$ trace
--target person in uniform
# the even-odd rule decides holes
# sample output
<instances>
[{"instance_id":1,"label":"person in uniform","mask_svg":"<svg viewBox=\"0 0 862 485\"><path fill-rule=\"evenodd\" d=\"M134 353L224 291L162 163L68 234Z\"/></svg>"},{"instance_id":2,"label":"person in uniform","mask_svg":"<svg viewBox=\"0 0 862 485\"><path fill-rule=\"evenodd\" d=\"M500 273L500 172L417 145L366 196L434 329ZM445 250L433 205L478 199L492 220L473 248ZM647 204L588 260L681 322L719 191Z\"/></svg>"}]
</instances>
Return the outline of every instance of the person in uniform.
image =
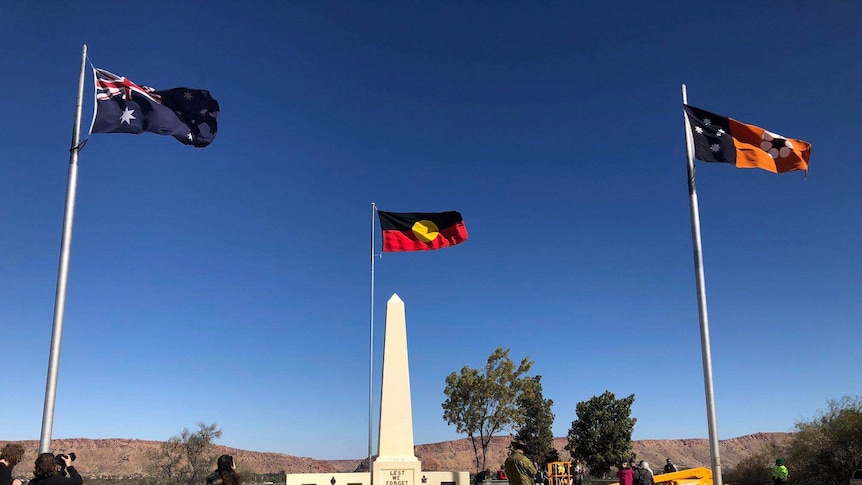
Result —
<instances>
[{"instance_id":1,"label":"person in uniform","mask_svg":"<svg viewBox=\"0 0 862 485\"><path fill-rule=\"evenodd\" d=\"M505 461L504 465L509 485L533 485L536 469L531 460L526 457L524 453L526 450L526 445L519 441L512 441L511 446L511 452Z\"/></svg>"}]
</instances>

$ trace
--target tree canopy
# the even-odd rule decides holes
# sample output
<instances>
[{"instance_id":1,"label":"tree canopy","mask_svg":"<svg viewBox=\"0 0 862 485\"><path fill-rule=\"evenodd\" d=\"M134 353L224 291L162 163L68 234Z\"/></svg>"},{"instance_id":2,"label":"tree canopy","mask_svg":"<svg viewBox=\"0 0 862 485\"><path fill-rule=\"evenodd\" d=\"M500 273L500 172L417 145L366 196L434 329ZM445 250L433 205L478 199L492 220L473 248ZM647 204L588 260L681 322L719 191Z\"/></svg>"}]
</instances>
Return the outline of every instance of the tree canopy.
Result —
<instances>
[{"instance_id":1,"label":"tree canopy","mask_svg":"<svg viewBox=\"0 0 862 485\"><path fill-rule=\"evenodd\" d=\"M488 358L483 371L464 366L459 373L453 372L446 379L445 395L446 399L442 405L444 412L443 416L447 423L456 426L457 431L470 437L476 459L476 470L485 469L488 445L495 434L522 424L524 420L523 412L518 405L518 401L524 390L526 380L524 376L531 368L534 362L525 357L516 368L509 356L510 349L498 347Z\"/></svg>"},{"instance_id":2,"label":"tree canopy","mask_svg":"<svg viewBox=\"0 0 862 485\"><path fill-rule=\"evenodd\" d=\"M552 427L555 417L551 409L553 405L553 400L544 398L541 382L541 376L524 379L524 389L518 401L518 405L522 411L524 416L523 424L516 434L516 438L527 445L526 455L542 466L553 461L559 461L558 453L553 444L553 437Z\"/></svg>"},{"instance_id":3,"label":"tree canopy","mask_svg":"<svg viewBox=\"0 0 862 485\"><path fill-rule=\"evenodd\" d=\"M786 465L790 471L791 481L795 482L837 484L846 484L855 469L862 469L862 396L845 396L840 399L827 401L828 409L819 411L816 417L796 423L796 434L790 443L786 458Z\"/></svg>"},{"instance_id":4,"label":"tree canopy","mask_svg":"<svg viewBox=\"0 0 862 485\"><path fill-rule=\"evenodd\" d=\"M580 459L589 467L593 476L606 477L612 467L624 461L628 461L632 455L631 436L636 419L631 417L631 406L634 401L634 394L618 400L611 391L606 391L600 396L595 396L587 401L579 402L576 406L577 419L573 421L568 434L568 443L566 447L570 452L573 459Z\"/></svg>"},{"instance_id":5,"label":"tree canopy","mask_svg":"<svg viewBox=\"0 0 862 485\"><path fill-rule=\"evenodd\" d=\"M214 441L222 436L222 432L215 423L210 425L200 422L197 431L192 432L187 428L183 429L180 435L173 436L150 455L150 470L153 483L161 485L195 485L203 482L211 468L215 468L216 457L214 450Z\"/></svg>"}]
</instances>

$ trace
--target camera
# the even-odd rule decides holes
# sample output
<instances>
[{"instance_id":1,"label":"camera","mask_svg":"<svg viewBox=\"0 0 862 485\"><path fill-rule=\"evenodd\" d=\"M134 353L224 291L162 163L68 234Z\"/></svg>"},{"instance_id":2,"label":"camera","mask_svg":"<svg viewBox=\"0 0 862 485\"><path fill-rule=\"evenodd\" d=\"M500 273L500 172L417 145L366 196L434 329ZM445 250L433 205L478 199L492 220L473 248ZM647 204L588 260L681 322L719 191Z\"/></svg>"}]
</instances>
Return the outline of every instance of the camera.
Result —
<instances>
[{"instance_id":1,"label":"camera","mask_svg":"<svg viewBox=\"0 0 862 485\"><path fill-rule=\"evenodd\" d=\"M67 454L59 454L55 455L55 460L59 467L60 475L65 476L67 475L66 468L66 464L64 458L68 458L70 461L74 462L76 459L76 454L74 452Z\"/></svg>"},{"instance_id":2,"label":"camera","mask_svg":"<svg viewBox=\"0 0 862 485\"><path fill-rule=\"evenodd\" d=\"M66 458L70 459L73 463L76 459L76 455L74 452L67 454L58 454L54 457L56 461L60 466L65 468L65 463L64 459Z\"/></svg>"}]
</instances>

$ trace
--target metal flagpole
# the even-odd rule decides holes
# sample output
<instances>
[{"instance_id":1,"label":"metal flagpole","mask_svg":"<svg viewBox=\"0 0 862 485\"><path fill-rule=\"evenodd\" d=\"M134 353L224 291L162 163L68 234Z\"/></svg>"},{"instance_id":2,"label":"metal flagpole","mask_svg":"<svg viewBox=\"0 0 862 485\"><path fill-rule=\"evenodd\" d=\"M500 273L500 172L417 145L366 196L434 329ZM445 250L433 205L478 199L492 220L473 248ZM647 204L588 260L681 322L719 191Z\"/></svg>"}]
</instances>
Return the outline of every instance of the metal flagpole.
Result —
<instances>
[{"instance_id":1,"label":"metal flagpole","mask_svg":"<svg viewBox=\"0 0 862 485\"><path fill-rule=\"evenodd\" d=\"M700 226L698 202L695 184L694 149L688 114L684 112L687 158L688 181L690 208L690 219L692 236L700 328L705 394L706 400L712 473L714 485L722 485L721 467L715 409L708 319ZM687 95L686 86L682 84L682 102L687 105Z\"/></svg>"},{"instance_id":2,"label":"metal flagpole","mask_svg":"<svg viewBox=\"0 0 862 485\"><path fill-rule=\"evenodd\" d=\"M59 365L68 274L76 192L79 145L84 81L87 52L87 46L83 45L73 129L63 228L62 232L61 247L56 293L52 335L50 349L40 442L40 453L50 453Z\"/></svg>"},{"instance_id":3,"label":"metal flagpole","mask_svg":"<svg viewBox=\"0 0 862 485\"><path fill-rule=\"evenodd\" d=\"M368 460L367 464L370 477L370 483L373 483L372 462L372 426L373 404L373 346L374 324L374 299L375 237L375 227L376 205L372 201L371 238L370 256L371 262L371 266L370 307L370 326L369 349L369 393L368 416Z\"/></svg>"}]
</instances>

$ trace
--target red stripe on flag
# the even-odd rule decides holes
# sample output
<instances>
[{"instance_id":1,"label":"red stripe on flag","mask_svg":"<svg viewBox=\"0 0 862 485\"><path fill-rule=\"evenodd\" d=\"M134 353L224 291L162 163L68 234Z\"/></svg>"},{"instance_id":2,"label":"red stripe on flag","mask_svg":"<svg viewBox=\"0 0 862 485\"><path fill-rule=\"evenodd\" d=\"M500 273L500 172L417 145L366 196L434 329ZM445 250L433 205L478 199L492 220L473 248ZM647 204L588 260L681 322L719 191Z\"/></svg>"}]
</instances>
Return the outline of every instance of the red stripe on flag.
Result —
<instances>
[{"instance_id":1,"label":"red stripe on flag","mask_svg":"<svg viewBox=\"0 0 862 485\"><path fill-rule=\"evenodd\" d=\"M398 252L432 250L448 247L459 244L468 238L466 227L462 220L456 224L440 230L438 234L433 240L429 241L420 240L418 236L412 231L386 230L382 230L383 240L383 252Z\"/></svg>"}]
</instances>

